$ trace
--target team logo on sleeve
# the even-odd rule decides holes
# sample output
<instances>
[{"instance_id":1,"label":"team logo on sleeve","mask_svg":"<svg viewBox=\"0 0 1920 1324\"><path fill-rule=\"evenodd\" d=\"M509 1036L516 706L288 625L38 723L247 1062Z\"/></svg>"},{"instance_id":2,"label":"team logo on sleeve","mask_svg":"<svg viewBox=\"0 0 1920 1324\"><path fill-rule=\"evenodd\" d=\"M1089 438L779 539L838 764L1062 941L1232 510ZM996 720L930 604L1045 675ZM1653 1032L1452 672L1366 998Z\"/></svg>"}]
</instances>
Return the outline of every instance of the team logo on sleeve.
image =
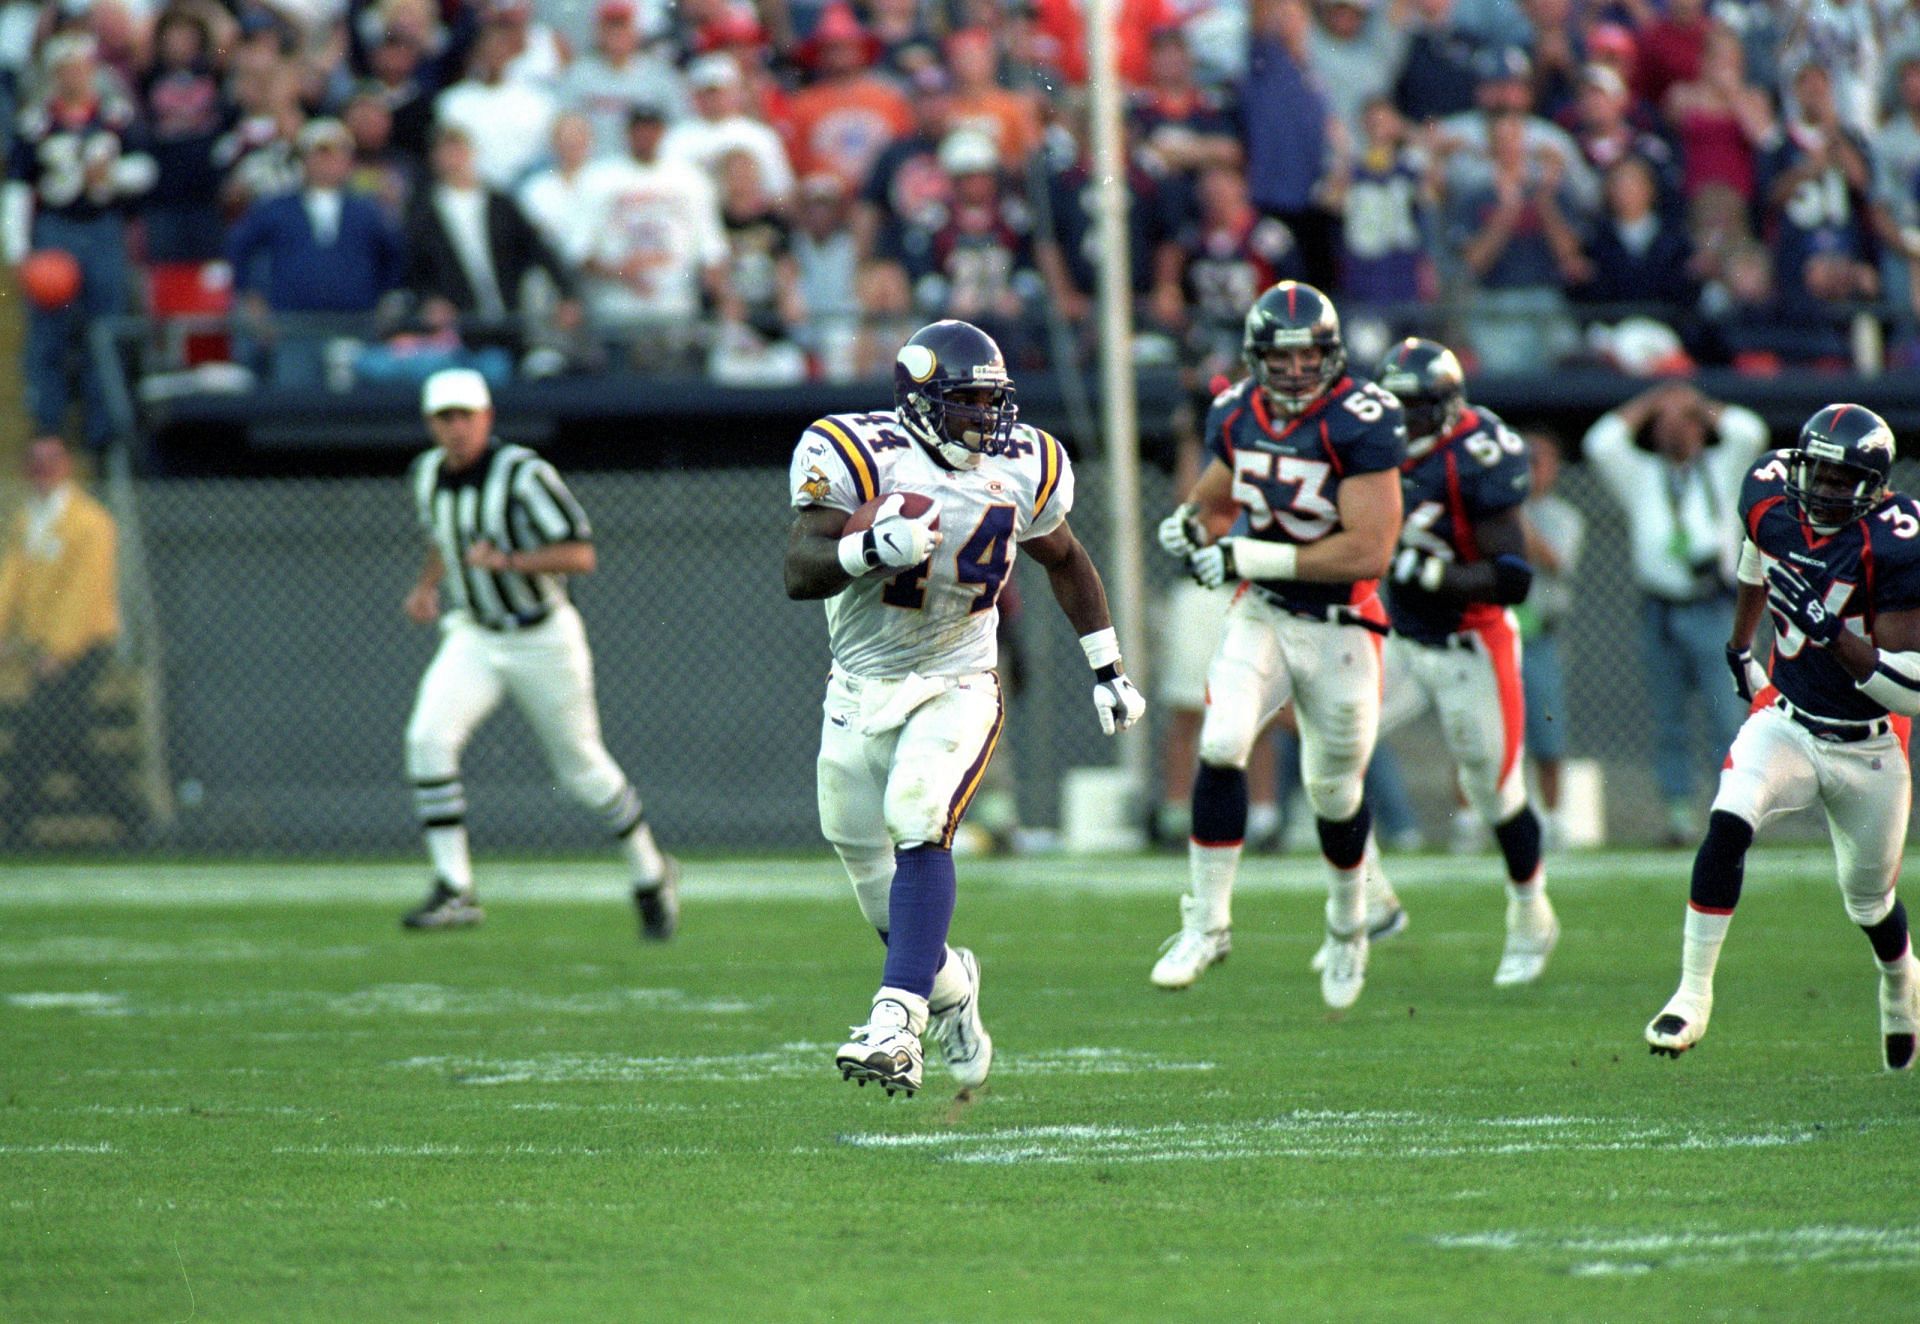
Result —
<instances>
[{"instance_id":1,"label":"team logo on sleeve","mask_svg":"<svg viewBox=\"0 0 1920 1324\"><path fill-rule=\"evenodd\" d=\"M824 501L831 493L831 482L825 472L817 465L811 465L808 471L809 476L800 485L800 491L811 500Z\"/></svg>"}]
</instances>

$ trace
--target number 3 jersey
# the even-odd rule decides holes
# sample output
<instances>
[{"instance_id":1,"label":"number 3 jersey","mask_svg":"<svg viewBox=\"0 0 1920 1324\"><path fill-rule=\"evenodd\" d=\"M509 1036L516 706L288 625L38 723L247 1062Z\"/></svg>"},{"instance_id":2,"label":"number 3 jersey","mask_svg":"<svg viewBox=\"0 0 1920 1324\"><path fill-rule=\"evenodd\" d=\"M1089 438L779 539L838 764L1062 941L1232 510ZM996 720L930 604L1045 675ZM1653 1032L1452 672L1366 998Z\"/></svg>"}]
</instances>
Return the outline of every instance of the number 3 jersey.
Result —
<instances>
[{"instance_id":1,"label":"number 3 jersey","mask_svg":"<svg viewBox=\"0 0 1920 1324\"><path fill-rule=\"evenodd\" d=\"M1241 508L1230 534L1302 546L1312 544L1339 530L1338 489L1344 478L1396 468L1405 457L1406 440L1402 409L1390 392L1369 381L1345 375L1294 419L1271 418L1263 392L1249 377L1216 396L1204 427L1206 448L1233 472L1232 498ZM1376 580L1350 584L1263 580L1259 586L1287 609L1318 616L1334 605L1365 602L1374 595Z\"/></svg>"},{"instance_id":2,"label":"number 3 jersey","mask_svg":"<svg viewBox=\"0 0 1920 1324\"><path fill-rule=\"evenodd\" d=\"M1530 492L1530 471L1524 442L1488 409L1469 406L1453 429L1424 454L1402 464L1403 522L1400 545L1452 562L1471 564L1485 559L1478 544L1478 525L1521 504ZM1440 644L1453 635L1485 625L1505 611L1494 603L1471 603L1427 591L1415 583L1394 582L1388 588L1389 621L1395 632L1419 643Z\"/></svg>"},{"instance_id":3,"label":"number 3 jersey","mask_svg":"<svg viewBox=\"0 0 1920 1324\"><path fill-rule=\"evenodd\" d=\"M1742 578L1750 583L1763 582L1764 566L1782 560L1796 567L1817 588L1824 588L1824 605L1850 629L1871 640L1876 614L1920 608L1920 501L1894 493L1863 518L1851 522L1830 535L1820 536L1805 522L1785 491L1789 451L1766 455L1745 479L1739 501L1742 523L1763 570L1752 574L1752 552L1742 555ZM1885 708L1861 692L1829 649L1809 646L1796 629L1774 612L1775 640L1769 673L1774 686L1795 706L1813 715L1860 722L1888 715Z\"/></svg>"},{"instance_id":4,"label":"number 3 jersey","mask_svg":"<svg viewBox=\"0 0 1920 1324\"><path fill-rule=\"evenodd\" d=\"M857 578L825 604L834 664L847 673L872 678L961 675L997 666L997 600L1013 568L1019 542L1051 533L1064 523L1074 496L1074 479L1065 449L1050 433L1016 424L1008 454L987 457L972 471L949 470L901 429L894 411L828 416L807 428L790 464L790 497L793 507L821 506L850 512L881 493L916 492L938 500L941 542L926 562L900 572L879 571Z\"/></svg>"}]
</instances>

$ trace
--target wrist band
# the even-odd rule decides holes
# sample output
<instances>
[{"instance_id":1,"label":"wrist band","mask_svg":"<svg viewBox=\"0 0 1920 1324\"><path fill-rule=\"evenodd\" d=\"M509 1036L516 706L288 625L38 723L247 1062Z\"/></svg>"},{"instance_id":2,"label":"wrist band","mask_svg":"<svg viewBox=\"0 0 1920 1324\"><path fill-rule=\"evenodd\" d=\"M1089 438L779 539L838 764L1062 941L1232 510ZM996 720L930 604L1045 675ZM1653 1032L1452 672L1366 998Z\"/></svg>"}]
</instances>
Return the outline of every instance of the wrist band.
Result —
<instances>
[{"instance_id":1,"label":"wrist band","mask_svg":"<svg viewBox=\"0 0 1920 1324\"><path fill-rule=\"evenodd\" d=\"M872 530L868 530L843 536L838 541L837 552L840 565L851 578L862 577L871 567L869 554L873 541Z\"/></svg>"},{"instance_id":2,"label":"wrist band","mask_svg":"<svg viewBox=\"0 0 1920 1324\"><path fill-rule=\"evenodd\" d=\"M1079 641L1090 667L1097 671L1105 667L1118 664L1121 654L1116 630L1110 626L1104 629L1088 633L1080 637Z\"/></svg>"}]
</instances>

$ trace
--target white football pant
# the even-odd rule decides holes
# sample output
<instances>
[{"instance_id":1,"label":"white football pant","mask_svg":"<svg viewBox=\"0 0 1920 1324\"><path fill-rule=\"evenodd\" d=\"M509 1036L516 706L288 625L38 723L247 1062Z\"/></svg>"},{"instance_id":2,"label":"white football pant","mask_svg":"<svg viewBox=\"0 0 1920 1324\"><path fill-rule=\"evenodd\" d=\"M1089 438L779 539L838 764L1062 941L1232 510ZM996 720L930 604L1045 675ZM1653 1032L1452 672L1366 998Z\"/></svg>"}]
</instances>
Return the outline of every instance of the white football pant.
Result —
<instances>
[{"instance_id":1,"label":"white football pant","mask_svg":"<svg viewBox=\"0 0 1920 1324\"><path fill-rule=\"evenodd\" d=\"M1396 635L1387 643L1385 692L1380 721L1382 735L1397 730L1432 708L1438 714L1445 745L1458 766L1459 786L1476 813L1491 827L1509 821L1526 803L1523 751L1525 716L1521 676L1521 640L1511 612L1501 612L1499 620L1458 635L1449 647L1430 647Z\"/></svg>"}]
</instances>

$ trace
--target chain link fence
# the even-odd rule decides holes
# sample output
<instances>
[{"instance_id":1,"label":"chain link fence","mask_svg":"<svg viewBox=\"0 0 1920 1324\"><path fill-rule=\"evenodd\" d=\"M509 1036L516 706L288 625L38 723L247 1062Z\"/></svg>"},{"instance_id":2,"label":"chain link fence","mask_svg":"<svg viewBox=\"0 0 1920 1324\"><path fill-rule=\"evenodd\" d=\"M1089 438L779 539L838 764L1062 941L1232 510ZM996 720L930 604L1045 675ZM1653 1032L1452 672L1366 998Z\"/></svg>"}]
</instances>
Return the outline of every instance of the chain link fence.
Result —
<instances>
[{"instance_id":1,"label":"chain link fence","mask_svg":"<svg viewBox=\"0 0 1920 1324\"><path fill-rule=\"evenodd\" d=\"M402 729L436 635L406 622L399 606L421 556L403 481L184 480L126 483L112 504L121 521L128 636L55 722L55 742L21 746L34 692L32 672L16 661L0 668L0 776L37 779L38 796L13 829L21 846L152 845L184 850L351 851L406 849L416 840L402 763ZM609 746L640 790L665 841L728 850L817 844L812 768L828 649L820 604L788 602L780 580L787 517L784 474L770 469L574 474L570 480L594 521L602 569L575 586L595 653L601 713ZM1640 660L1638 599L1627 566L1624 521L1589 473L1571 465L1559 489L1589 520L1586 549L1574 579L1577 607L1561 634L1569 684L1568 756L1599 763L1612 839L1646 840L1663 822L1651 777L1651 720ZM1023 560L1017 579L1025 679L1003 741L1019 820L1036 828L1059 824L1062 778L1071 768L1113 762L1115 747L1097 732L1084 661L1039 569ZM465 764L475 842L481 849L578 850L600 845L595 824L555 790L531 733L508 701L472 742ZM1393 737L1430 839L1452 810L1451 769L1431 722ZM1100 564L1109 562L1102 466L1082 461L1073 525ZM1149 524L1176 499L1168 476L1151 469L1142 477ZM1177 568L1155 551L1148 558L1154 611ZM1703 798L1721 755L1698 742ZM1896 478L1920 491L1920 465L1902 461Z\"/></svg>"}]
</instances>

